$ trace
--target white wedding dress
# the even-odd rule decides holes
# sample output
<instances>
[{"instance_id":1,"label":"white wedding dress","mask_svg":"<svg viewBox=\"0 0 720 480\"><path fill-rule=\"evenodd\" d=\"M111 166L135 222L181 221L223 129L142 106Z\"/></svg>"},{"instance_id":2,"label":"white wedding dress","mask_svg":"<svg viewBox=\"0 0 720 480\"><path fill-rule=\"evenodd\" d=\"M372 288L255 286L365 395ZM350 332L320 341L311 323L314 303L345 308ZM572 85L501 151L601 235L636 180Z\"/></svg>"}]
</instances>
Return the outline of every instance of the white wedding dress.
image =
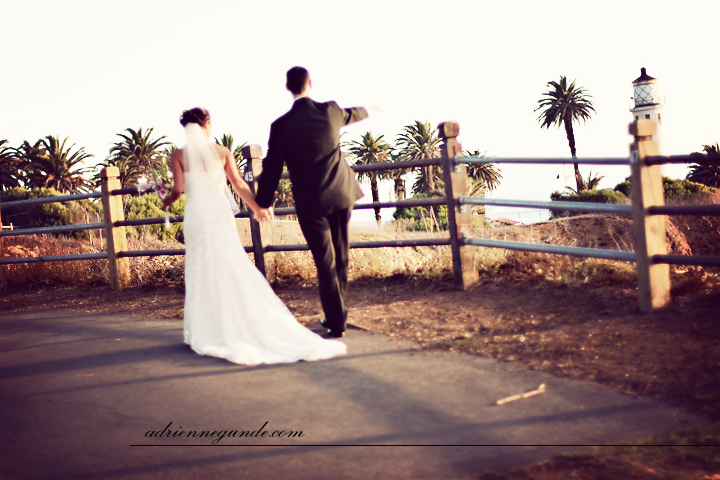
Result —
<instances>
[{"instance_id":1,"label":"white wedding dress","mask_svg":"<svg viewBox=\"0 0 720 480\"><path fill-rule=\"evenodd\" d=\"M186 295L184 317L184 340L196 353L226 359L234 363L249 365L306 361L325 359L346 353L346 345L340 341L324 339L301 325L273 291L267 281L250 260L241 243L232 210L225 174L216 151L201 128L192 122L186 128L187 144L184 150L184 172L186 199L184 218L184 234L186 247L185 272Z\"/></svg>"}]
</instances>

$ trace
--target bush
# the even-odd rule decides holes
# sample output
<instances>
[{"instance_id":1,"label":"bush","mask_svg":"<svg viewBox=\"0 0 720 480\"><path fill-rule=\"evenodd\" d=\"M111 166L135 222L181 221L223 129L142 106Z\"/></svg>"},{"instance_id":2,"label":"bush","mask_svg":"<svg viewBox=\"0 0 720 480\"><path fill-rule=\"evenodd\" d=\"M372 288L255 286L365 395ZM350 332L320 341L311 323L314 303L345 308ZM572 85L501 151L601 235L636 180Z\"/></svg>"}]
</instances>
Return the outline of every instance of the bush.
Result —
<instances>
[{"instance_id":1,"label":"bush","mask_svg":"<svg viewBox=\"0 0 720 480\"><path fill-rule=\"evenodd\" d=\"M696 183L686 179L682 180L678 179L673 180L667 177L663 177L663 183L664 195L666 200L683 200L695 197L705 197L715 194L719 190L699 183Z\"/></svg>"},{"instance_id":2,"label":"bush","mask_svg":"<svg viewBox=\"0 0 720 480\"><path fill-rule=\"evenodd\" d=\"M102 203L98 201L85 199L20 207L4 206L2 213L3 224L8 226L11 222L16 228L36 228L87 223L94 223L102 221ZM41 198L66 196L67 194L59 192L53 188L34 188L30 190L17 187L0 192L0 202L6 202ZM88 237L87 231L78 231L70 233L62 234L84 239Z\"/></svg>"},{"instance_id":3,"label":"bush","mask_svg":"<svg viewBox=\"0 0 720 480\"><path fill-rule=\"evenodd\" d=\"M448 215L447 206L442 205L434 207L398 207L393 215L394 220L409 219L413 220L412 230L417 231L448 230ZM429 194L417 194L412 197L413 199L434 198ZM431 215L431 208L433 212ZM433 215L435 218L433 221Z\"/></svg>"},{"instance_id":4,"label":"bush","mask_svg":"<svg viewBox=\"0 0 720 480\"><path fill-rule=\"evenodd\" d=\"M683 200L696 197L704 197L712 195L720 190L711 187L685 179L672 179L668 177L663 177L663 184L664 196L666 200ZM631 178L627 177L624 182L617 185L614 190L623 194L629 198L631 193Z\"/></svg>"},{"instance_id":5,"label":"bush","mask_svg":"<svg viewBox=\"0 0 720 480\"><path fill-rule=\"evenodd\" d=\"M557 191L551 194L551 201L557 201L584 202L594 203L615 204L629 204L629 198L620 191L609 189L602 189L600 190L595 189L591 190L585 190L578 193L573 192L567 193ZM574 216L581 214L578 212L572 212L565 210L551 210L551 218L558 218Z\"/></svg>"},{"instance_id":6,"label":"bush","mask_svg":"<svg viewBox=\"0 0 720 480\"><path fill-rule=\"evenodd\" d=\"M164 217L164 207L158 195L151 193L142 195L134 196L124 202L124 212L126 220L144 219ZM127 233L129 237L136 237L142 234L150 233L155 234L160 238L166 242L170 237L182 242L183 222L172 223L169 229L165 229L164 224L146 225L134 227L127 227ZM184 214L185 200L185 196L183 195L169 207L169 212L171 216L180 216Z\"/></svg>"}]
</instances>

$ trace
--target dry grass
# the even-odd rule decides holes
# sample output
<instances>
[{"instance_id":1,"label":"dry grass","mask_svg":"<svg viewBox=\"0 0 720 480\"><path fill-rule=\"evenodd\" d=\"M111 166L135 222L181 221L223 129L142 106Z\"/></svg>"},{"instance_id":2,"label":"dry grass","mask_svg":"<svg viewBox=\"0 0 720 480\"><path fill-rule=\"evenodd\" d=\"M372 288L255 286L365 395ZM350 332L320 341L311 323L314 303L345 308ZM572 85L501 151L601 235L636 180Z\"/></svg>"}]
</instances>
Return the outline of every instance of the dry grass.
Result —
<instances>
[{"instance_id":1,"label":"dry grass","mask_svg":"<svg viewBox=\"0 0 720 480\"><path fill-rule=\"evenodd\" d=\"M108 269L106 260L84 260L80 261L65 261L42 263L16 264L4 265L5 276L9 286L58 285L96 285L108 283ZM3 239L3 256L7 258L32 257L94 253L104 251L80 240L44 235L9 237Z\"/></svg>"},{"instance_id":2,"label":"dry grass","mask_svg":"<svg viewBox=\"0 0 720 480\"><path fill-rule=\"evenodd\" d=\"M447 276L452 268L452 258L449 246L438 246L434 247L394 247L363 249L351 249L349 256L349 280L353 281L365 278L382 278L400 275L411 277L420 276L427 278L441 278ZM315 266L310 252L282 252L275 255L278 281L291 281L295 279L310 279L316 276ZM356 242L417 238L430 236L407 232L399 232L365 229L350 229L351 241ZM305 240L286 242L286 238L280 238L280 243L304 243Z\"/></svg>"},{"instance_id":3,"label":"dry grass","mask_svg":"<svg viewBox=\"0 0 720 480\"><path fill-rule=\"evenodd\" d=\"M107 260L78 260L4 265L5 277L9 287L19 287L94 285L107 285L109 282ZM105 242L95 240L92 245L88 242L62 236L42 235L8 237L3 240L3 254L4 258L33 257L96 253L106 252ZM129 259L132 286L162 285L183 282L184 274L184 256L162 256L160 257L134 257ZM130 239L128 241L128 250L140 250L174 248L183 247L165 243L156 238Z\"/></svg>"},{"instance_id":4,"label":"dry grass","mask_svg":"<svg viewBox=\"0 0 720 480\"><path fill-rule=\"evenodd\" d=\"M632 285L637 281L633 263L517 251L497 248L477 248L476 264L482 279L493 279L500 276L507 279L565 285L581 284L606 285ZM632 221L628 217L605 215L587 215L560 219L534 225L476 229L472 236L494 239L628 251L633 251ZM350 281L400 276L436 280L446 279L451 275L452 260L449 246L431 247L401 247L350 250ZM5 266L8 282L14 285L30 285L41 282L54 285L95 284L107 282L106 261L95 260ZM720 230L716 217L682 217L673 217L668 223L668 242L672 253L703 255L720 255ZM8 237L5 241L4 257L59 255L104 251L104 243L96 239L90 243L54 236ZM133 286L183 283L184 256L173 257L138 257L129 259ZM311 254L307 251L268 254L274 258L278 282L315 279L316 272ZM401 223L389 228L351 228L351 241L368 241L436 237L445 237L448 233L408 232ZM271 227L273 244L301 244L306 242L296 221L274 221ZM168 244L151 235L128 240L130 250L182 248L181 244ZM702 279L703 269L691 269L673 266L673 271L690 274L677 277L680 284L675 288L690 288ZM249 220L238 220L238 228L244 245L251 244ZM719 201L719 197L703 201Z\"/></svg>"}]
</instances>

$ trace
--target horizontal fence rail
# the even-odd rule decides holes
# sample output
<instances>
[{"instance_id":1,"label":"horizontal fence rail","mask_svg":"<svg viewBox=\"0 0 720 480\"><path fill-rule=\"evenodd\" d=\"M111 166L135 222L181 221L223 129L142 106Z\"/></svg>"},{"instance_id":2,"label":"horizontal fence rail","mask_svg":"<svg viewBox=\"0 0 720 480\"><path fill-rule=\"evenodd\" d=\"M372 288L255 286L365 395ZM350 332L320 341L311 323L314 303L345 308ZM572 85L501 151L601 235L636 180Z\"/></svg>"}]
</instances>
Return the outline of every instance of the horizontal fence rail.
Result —
<instances>
[{"instance_id":1,"label":"horizontal fence rail","mask_svg":"<svg viewBox=\"0 0 720 480\"><path fill-rule=\"evenodd\" d=\"M410 247L433 246L442 246L450 244L450 238L436 238L438 239L392 240L368 242L350 242L350 248L375 248L398 247ZM269 245L264 248L266 252L304 251L309 249L308 244L284 244L282 245Z\"/></svg>"},{"instance_id":2,"label":"horizontal fence rail","mask_svg":"<svg viewBox=\"0 0 720 480\"><path fill-rule=\"evenodd\" d=\"M108 259L108 252L99 252L101 253L81 254L55 255L53 256L27 257L0 259L0 265L5 264L41 263L47 262L68 261L102 259Z\"/></svg>"},{"instance_id":3,"label":"horizontal fence rail","mask_svg":"<svg viewBox=\"0 0 720 480\"><path fill-rule=\"evenodd\" d=\"M590 257L621 261L628 261L632 262L636 261L636 253L630 252L591 248L544 244L491 239L473 238L467 238L463 240L465 244L477 246L544 253L557 254L580 257Z\"/></svg>"},{"instance_id":4,"label":"horizontal fence rail","mask_svg":"<svg viewBox=\"0 0 720 480\"><path fill-rule=\"evenodd\" d=\"M720 205L665 205L661 206L652 206L647 209L647 215L686 215L709 216L716 216L720 215Z\"/></svg>"},{"instance_id":5,"label":"horizontal fence rail","mask_svg":"<svg viewBox=\"0 0 720 480\"><path fill-rule=\"evenodd\" d=\"M2 203L4 208L11 208L31 206L52 203L64 202L98 198L102 198L102 193L92 192L93 193L67 195L61 196L52 196L33 199L11 201ZM112 190L111 195L138 195L138 190L136 186L123 189Z\"/></svg>"},{"instance_id":6,"label":"horizontal fence rail","mask_svg":"<svg viewBox=\"0 0 720 480\"><path fill-rule=\"evenodd\" d=\"M100 198L103 194L96 192L92 193L60 196L51 196L33 199L18 200L2 203L3 208L11 208L31 206L52 203L74 201L88 199Z\"/></svg>"},{"instance_id":7,"label":"horizontal fence rail","mask_svg":"<svg viewBox=\"0 0 720 480\"><path fill-rule=\"evenodd\" d=\"M652 256L652 263L657 264L672 264L679 265L702 266L709 266L720 267L720 257L716 256L683 255L672 254L658 254Z\"/></svg>"},{"instance_id":8,"label":"horizontal fence rail","mask_svg":"<svg viewBox=\"0 0 720 480\"><path fill-rule=\"evenodd\" d=\"M104 223L92 223L90 224L62 225L58 226L21 229L15 229L10 231L0 232L0 237L6 237L24 235L47 234L67 233L77 231L102 229L106 227Z\"/></svg>"},{"instance_id":9,"label":"horizontal fence rail","mask_svg":"<svg viewBox=\"0 0 720 480\"><path fill-rule=\"evenodd\" d=\"M632 205L607 204L576 202L553 201L551 202L531 201L511 200L493 199L474 197L462 197L458 199L459 205L477 205L512 206L532 208L543 208L551 210L566 211L574 211L594 213L606 213L628 215L632 214Z\"/></svg>"},{"instance_id":10,"label":"horizontal fence rail","mask_svg":"<svg viewBox=\"0 0 720 480\"><path fill-rule=\"evenodd\" d=\"M464 156L462 157L455 157L454 162L457 164L500 164L504 163L519 164L566 164L575 163L589 165L622 165L626 166L630 163L628 157L622 158L545 158L541 157L535 158L519 158L507 157L503 158L475 157L470 157Z\"/></svg>"},{"instance_id":11,"label":"horizontal fence rail","mask_svg":"<svg viewBox=\"0 0 720 480\"><path fill-rule=\"evenodd\" d=\"M663 205L662 180L658 166L664 164L701 163L719 164L717 157L700 154L669 156L658 156L656 143L650 140L657 126L648 120L639 120L630 125L630 132L635 138L627 158L494 158L465 156L457 140L459 125L451 123L440 124L438 131L443 141L442 158L430 158L352 166L356 173L396 170L408 170L430 166L442 166L446 196L429 198L355 204L354 209L375 209L448 206L449 237L361 242L350 242L350 248L395 248L451 246L456 284L459 288L467 288L478 281L474 260L477 247L496 248L620 261L635 262L638 274L640 307L644 312L663 306L669 299L669 264L708 266L720 266L720 256L674 255L666 253L664 219L669 215L720 215L720 205ZM468 195L465 165L502 164L568 164L629 166L633 184L632 205L555 201L548 202L472 197ZM472 237L471 216L469 205L505 206L562 211L632 215L635 232L636 246L635 252L478 238ZM111 166L103 172L103 191L91 193L6 202L0 206L5 209L68 201L102 198L106 217L106 222L0 231L0 243L5 236L63 233L86 230L106 229L108 252L98 253L0 259L0 265L9 264L99 259L108 259L110 266L112 287L118 290L129 284L129 274L125 274L126 280L119 279L127 268L126 258L139 257L185 255L185 249L128 251L124 242L125 234L124 227L163 224L166 218L124 219L122 212L122 195L138 195L137 187L120 188L117 168ZM250 219L252 244L243 248L248 253L254 253L256 266L269 277L270 273L265 271L265 254L309 250L306 244L272 244L269 233L261 234L262 226L252 218L252 213L246 210L235 214L236 218ZM259 146L246 146L241 153L246 160L245 176L253 192L262 170ZM294 207L275 208L276 216L297 214ZM172 216L170 223L184 222L184 216ZM282 178L289 178L285 171Z\"/></svg>"},{"instance_id":12,"label":"horizontal fence rail","mask_svg":"<svg viewBox=\"0 0 720 480\"><path fill-rule=\"evenodd\" d=\"M720 166L720 156L703 153L694 153L687 155L682 155L660 156L661 155L646 156L644 162L647 165L681 164L685 164L700 163Z\"/></svg>"}]
</instances>

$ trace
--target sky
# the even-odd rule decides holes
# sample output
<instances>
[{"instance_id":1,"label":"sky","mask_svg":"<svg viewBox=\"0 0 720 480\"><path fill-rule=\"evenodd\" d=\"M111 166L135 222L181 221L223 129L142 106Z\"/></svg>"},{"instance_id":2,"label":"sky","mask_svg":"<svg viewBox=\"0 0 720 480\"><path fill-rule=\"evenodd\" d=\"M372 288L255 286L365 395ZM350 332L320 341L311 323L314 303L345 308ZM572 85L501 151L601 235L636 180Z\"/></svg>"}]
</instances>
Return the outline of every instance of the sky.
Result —
<instances>
[{"instance_id":1,"label":"sky","mask_svg":"<svg viewBox=\"0 0 720 480\"><path fill-rule=\"evenodd\" d=\"M342 106L377 106L383 110L347 128L346 139L357 140L368 130L392 143L405 126L421 119L435 126L444 121L459 121L462 147L496 157L571 157L563 129L540 129L535 108L550 81L565 75L592 94L596 113L589 122L575 126L578 157L626 157L631 139L627 133L632 83L643 67L659 81L661 96L666 97L665 132L669 154L687 154L720 140L720 96L717 91L720 64L717 60L717 37L707 21L720 15L720 2L687 0L683 2L616 0L557 3L530 1L432 1L419 0L307 1L63 0L27 0L3 3L0 19L0 51L4 68L0 80L0 137L13 146L57 134L93 155L90 164L102 161L125 128L154 128L153 137L162 135L182 146L184 134L177 118L184 109L202 105L212 113L215 137L229 132L238 141L261 145L265 152L270 123L289 109L293 98L284 88L286 70L298 64L309 69L313 83L312 97L319 101L335 100ZM502 184L490 197L548 201L550 193L574 185L571 166L531 166L501 165ZM593 171L605 176L599 188L612 188L630 174L627 167L593 167ZM355 212L355 221L372 221L371 210ZM676 167L669 176L684 177L684 167ZM390 200L390 188L384 187L381 200ZM586 177L590 166L581 166Z\"/></svg>"}]
</instances>

